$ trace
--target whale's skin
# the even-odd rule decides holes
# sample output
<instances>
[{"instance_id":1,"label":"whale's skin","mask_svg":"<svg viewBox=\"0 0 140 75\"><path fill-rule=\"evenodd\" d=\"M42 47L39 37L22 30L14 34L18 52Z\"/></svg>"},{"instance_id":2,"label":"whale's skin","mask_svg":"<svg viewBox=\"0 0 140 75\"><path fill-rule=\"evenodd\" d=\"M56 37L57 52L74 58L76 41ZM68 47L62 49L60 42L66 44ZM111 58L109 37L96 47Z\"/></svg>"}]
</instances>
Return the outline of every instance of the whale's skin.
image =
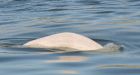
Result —
<instances>
[{"instance_id":1,"label":"whale's skin","mask_svg":"<svg viewBox=\"0 0 140 75\"><path fill-rule=\"evenodd\" d=\"M76 33L68 32L64 32L62 33L55 34L48 36L44 37L30 41L26 43L23 45L24 47L35 48L48 48L61 49L65 49L63 50L70 49L74 49L83 51L92 50L97 50L102 48L104 47L93 40L87 37Z\"/></svg>"}]
</instances>

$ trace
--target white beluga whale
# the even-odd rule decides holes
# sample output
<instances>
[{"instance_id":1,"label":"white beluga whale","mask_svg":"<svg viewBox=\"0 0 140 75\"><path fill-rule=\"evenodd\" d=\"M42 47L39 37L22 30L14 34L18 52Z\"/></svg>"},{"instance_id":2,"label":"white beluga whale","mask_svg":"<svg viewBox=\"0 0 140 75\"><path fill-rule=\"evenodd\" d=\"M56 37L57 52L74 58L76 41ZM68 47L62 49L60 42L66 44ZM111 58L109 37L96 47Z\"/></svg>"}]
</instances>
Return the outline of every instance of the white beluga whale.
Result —
<instances>
[{"instance_id":1,"label":"white beluga whale","mask_svg":"<svg viewBox=\"0 0 140 75\"><path fill-rule=\"evenodd\" d=\"M81 51L85 51L94 50L102 49L103 47L103 46L91 39L85 36L78 34L70 32L64 32L62 33L55 34L48 36L44 37L30 41L26 43L23 45L24 47L35 48L48 48L57 49L68 50L73 49Z\"/></svg>"}]
</instances>

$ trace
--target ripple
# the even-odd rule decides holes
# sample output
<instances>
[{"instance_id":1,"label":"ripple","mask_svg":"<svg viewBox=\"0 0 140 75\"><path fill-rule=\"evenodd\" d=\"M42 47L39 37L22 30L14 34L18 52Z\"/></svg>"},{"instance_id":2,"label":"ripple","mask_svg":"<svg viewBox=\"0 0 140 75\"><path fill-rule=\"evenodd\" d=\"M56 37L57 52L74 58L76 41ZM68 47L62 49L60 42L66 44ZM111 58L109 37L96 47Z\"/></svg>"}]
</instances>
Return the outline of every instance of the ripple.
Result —
<instances>
[{"instance_id":1,"label":"ripple","mask_svg":"<svg viewBox=\"0 0 140 75\"><path fill-rule=\"evenodd\" d=\"M132 75L139 74L140 72L139 73L140 69L139 65L133 65L121 64L123 65L119 64L121 65L117 64L119 65L115 64L117 65L111 65L105 66L101 69L96 72L100 71L100 74L105 75L102 73L105 73L109 75L115 74L113 75L123 74L121 75L125 74L130 75L134 74Z\"/></svg>"},{"instance_id":2,"label":"ripple","mask_svg":"<svg viewBox=\"0 0 140 75\"><path fill-rule=\"evenodd\" d=\"M103 69L110 68L125 68L130 69L128 68L133 69L133 68L136 69L136 68L140 69L140 65L133 65L121 64L116 64L112 65L100 65L99 67Z\"/></svg>"}]
</instances>

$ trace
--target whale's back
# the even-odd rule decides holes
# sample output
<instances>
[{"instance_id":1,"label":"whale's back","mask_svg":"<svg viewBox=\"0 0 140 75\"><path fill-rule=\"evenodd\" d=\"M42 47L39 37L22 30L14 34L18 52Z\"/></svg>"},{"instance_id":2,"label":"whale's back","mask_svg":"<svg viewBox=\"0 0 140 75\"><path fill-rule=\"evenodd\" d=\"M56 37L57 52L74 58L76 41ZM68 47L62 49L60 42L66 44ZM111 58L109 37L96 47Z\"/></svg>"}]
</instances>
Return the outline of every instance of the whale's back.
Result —
<instances>
[{"instance_id":1,"label":"whale's back","mask_svg":"<svg viewBox=\"0 0 140 75\"><path fill-rule=\"evenodd\" d=\"M44 37L34 40L28 42L23 45L27 47L38 48L52 48L61 49L66 48L64 49L69 48L70 48L78 50L96 50L104 47L101 46L101 45L90 39L82 35L76 34L77 33L63 32L65 33L60 33Z\"/></svg>"}]
</instances>

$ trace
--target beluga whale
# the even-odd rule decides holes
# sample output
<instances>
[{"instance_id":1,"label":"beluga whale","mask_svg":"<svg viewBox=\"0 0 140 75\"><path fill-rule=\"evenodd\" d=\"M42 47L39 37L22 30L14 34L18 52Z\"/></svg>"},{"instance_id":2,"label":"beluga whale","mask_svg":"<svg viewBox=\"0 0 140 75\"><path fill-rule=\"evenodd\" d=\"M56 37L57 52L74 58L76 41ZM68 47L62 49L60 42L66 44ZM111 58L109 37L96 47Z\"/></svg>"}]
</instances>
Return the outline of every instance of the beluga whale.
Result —
<instances>
[{"instance_id":1,"label":"beluga whale","mask_svg":"<svg viewBox=\"0 0 140 75\"><path fill-rule=\"evenodd\" d=\"M102 45L91 39L87 37L76 33L68 32L61 32L63 33L59 33L47 36L33 40L30 41L22 45L25 47L32 48L49 48L54 49L69 50L73 49L75 50L82 51L86 51L95 50L102 49L103 47Z\"/></svg>"}]
</instances>

